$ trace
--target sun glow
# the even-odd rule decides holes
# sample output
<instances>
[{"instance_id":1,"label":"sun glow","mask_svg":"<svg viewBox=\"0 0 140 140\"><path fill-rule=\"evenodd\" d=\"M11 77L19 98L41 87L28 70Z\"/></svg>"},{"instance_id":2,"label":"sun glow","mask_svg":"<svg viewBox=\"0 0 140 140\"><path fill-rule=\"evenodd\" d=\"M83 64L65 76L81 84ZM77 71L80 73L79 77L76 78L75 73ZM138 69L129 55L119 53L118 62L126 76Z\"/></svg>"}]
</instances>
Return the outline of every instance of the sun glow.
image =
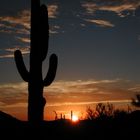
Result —
<instances>
[{"instance_id":1,"label":"sun glow","mask_svg":"<svg viewBox=\"0 0 140 140\"><path fill-rule=\"evenodd\" d=\"M74 115L72 117L72 121L75 122L77 122L79 120L78 116Z\"/></svg>"}]
</instances>

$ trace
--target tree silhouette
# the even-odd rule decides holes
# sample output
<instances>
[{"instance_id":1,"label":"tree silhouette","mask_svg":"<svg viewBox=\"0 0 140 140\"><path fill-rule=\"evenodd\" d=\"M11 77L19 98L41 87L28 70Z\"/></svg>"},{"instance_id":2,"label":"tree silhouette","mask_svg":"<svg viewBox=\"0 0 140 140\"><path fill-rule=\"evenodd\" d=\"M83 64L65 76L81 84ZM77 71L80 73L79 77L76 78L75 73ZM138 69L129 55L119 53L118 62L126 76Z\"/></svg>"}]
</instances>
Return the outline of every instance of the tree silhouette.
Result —
<instances>
[{"instance_id":1,"label":"tree silhouette","mask_svg":"<svg viewBox=\"0 0 140 140\"><path fill-rule=\"evenodd\" d=\"M55 77L57 66L57 56L54 54L51 55L49 61L49 69L45 78L43 80L42 71L42 64L45 59L47 55L48 49L49 32L48 17L48 13L47 8L44 4L40 6L40 0L31 0L31 33L30 37L31 41L30 56L30 64L29 73L27 70L23 61L22 55L20 50L16 50L14 54L15 56L15 60L18 71L23 79L24 81L28 82L28 93L29 91L28 100L28 118L29 122L33 123L37 123L43 121L44 105L45 107L46 102L45 98L43 96L43 90L44 86L48 86L51 84Z\"/></svg>"}]
</instances>

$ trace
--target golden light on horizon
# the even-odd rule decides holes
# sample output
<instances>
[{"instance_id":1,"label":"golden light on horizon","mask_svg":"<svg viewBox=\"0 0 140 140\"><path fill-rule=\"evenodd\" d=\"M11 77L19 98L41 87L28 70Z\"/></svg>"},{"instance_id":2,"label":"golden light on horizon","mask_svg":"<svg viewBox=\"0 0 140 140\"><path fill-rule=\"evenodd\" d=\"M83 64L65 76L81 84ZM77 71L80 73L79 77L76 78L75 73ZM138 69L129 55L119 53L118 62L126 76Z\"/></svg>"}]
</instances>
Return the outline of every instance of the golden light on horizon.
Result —
<instances>
[{"instance_id":1,"label":"golden light on horizon","mask_svg":"<svg viewBox=\"0 0 140 140\"><path fill-rule=\"evenodd\" d=\"M79 120L78 116L74 115L72 117L72 122L77 122Z\"/></svg>"}]
</instances>

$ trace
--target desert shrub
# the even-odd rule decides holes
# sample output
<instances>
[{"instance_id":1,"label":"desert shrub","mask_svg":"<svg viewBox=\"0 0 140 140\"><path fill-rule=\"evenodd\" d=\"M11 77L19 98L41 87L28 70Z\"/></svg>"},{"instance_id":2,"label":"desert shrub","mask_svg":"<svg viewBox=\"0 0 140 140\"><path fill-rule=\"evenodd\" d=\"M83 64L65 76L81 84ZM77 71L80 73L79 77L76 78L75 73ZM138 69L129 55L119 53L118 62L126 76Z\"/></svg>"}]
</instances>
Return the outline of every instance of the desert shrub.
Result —
<instances>
[{"instance_id":1,"label":"desert shrub","mask_svg":"<svg viewBox=\"0 0 140 140\"><path fill-rule=\"evenodd\" d=\"M113 104L107 103L98 103L96 106L96 111L98 115L98 117L107 116L113 116L114 111L114 107Z\"/></svg>"},{"instance_id":2,"label":"desert shrub","mask_svg":"<svg viewBox=\"0 0 140 140\"><path fill-rule=\"evenodd\" d=\"M136 100L135 98L132 98L132 103L131 101L132 105L133 105L137 107L140 107L140 94L137 94L136 96Z\"/></svg>"},{"instance_id":3,"label":"desert shrub","mask_svg":"<svg viewBox=\"0 0 140 140\"><path fill-rule=\"evenodd\" d=\"M113 116L114 112L114 108L113 104L107 103L98 103L95 108L95 109L90 108L92 107L87 107L86 111L87 115L86 113L86 117L88 120L92 120L96 118L111 117Z\"/></svg>"},{"instance_id":4,"label":"desert shrub","mask_svg":"<svg viewBox=\"0 0 140 140\"><path fill-rule=\"evenodd\" d=\"M96 117L96 113L94 109L93 109L89 106L88 108L87 106L86 113L86 119L90 120L94 120Z\"/></svg>"}]
</instances>

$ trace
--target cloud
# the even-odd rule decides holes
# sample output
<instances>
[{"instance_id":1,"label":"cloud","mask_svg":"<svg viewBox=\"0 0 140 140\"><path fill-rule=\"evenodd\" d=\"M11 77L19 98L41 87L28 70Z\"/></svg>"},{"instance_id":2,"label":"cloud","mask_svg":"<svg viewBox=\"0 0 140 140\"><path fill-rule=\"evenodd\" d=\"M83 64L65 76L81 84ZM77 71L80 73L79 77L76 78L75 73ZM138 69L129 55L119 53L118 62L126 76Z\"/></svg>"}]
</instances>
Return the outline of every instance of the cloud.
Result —
<instances>
[{"instance_id":1,"label":"cloud","mask_svg":"<svg viewBox=\"0 0 140 140\"><path fill-rule=\"evenodd\" d=\"M2 17L1 15L0 20L0 32L10 33L21 34L29 34L30 24L29 25L30 21L30 17L29 19L30 13L28 10L24 10L21 12L19 12L17 16L4 16Z\"/></svg>"},{"instance_id":2,"label":"cloud","mask_svg":"<svg viewBox=\"0 0 140 140\"><path fill-rule=\"evenodd\" d=\"M103 85L117 83L122 80L118 79L114 79L116 80L90 80L84 81L80 80L74 81L61 81L55 82L55 85L54 83L51 87L50 85L49 92L51 92L52 91L57 93L61 92L62 93L71 93L75 92L73 93L78 92L79 94L79 90L82 94L82 92L86 93L85 92L87 93L88 91L90 92L97 90L97 85L105 84ZM48 91L48 88L47 89Z\"/></svg>"},{"instance_id":3,"label":"cloud","mask_svg":"<svg viewBox=\"0 0 140 140\"><path fill-rule=\"evenodd\" d=\"M49 18L56 18L58 13L58 5L54 4L52 5L48 5L48 14Z\"/></svg>"},{"instance_id":4,"label":"cloud","mask_svg":"<svg viewBox=\"0 0 140 140\"><path fill-rule=\"evenodd\" d=\"M55 26L51 26L49 30L50 34L55 34L59 33L60 26L56 25Z\"/></svg>"},{"instance_id":5,"label":"cloud","mask_svg":"<svg viewBox=\"0 0 140 140\"><path fill-rule=\"evenodd\" d=\"M15 47L13 48L9 48L5 49L3 54L1 56L0 54L0 59L3 58L13 58L14 56L14 51L19 50L22 52L22 55L30 54L29 53L30 50L29 47ZM0 49L0 51L1 51L1 50Z\"/></svg>"},{"instance_id":6,"label":"cloud","mask_svg":"<svg viewBox=\"0 0 140 140\"><path fill-rule=\"evenodd\" d=\"M89 14L94 14L94 13L98 8L97 4L92 2L86 2L82 4L82 7L85 8L85 9L88 15Z\"/></svg>"},{"instance_id":7,"label":"cloud","mask_svg":"<svg viewBox=\"0 0 140 140\"><path fill-rule=\"evenodd\" d=\"M26 43L30 43L30 38L24 37L18 37L16 38L22 42Z\"/></svg>"},{"instance_id":8,"label":"cloud","mask_svg":"<svg viewBox=\"0 0 140 140\"><path fill-rule=\"evenodd\" d=\"M129 82L125 80L115 79L113 80L90 80L84 81L80 80L76 81L57 81L55 82L50 86L44 89L44 95L47 99L48 102L52 104L52 103L63 102L61 103L72 102L78 104L82 102L93 102L108 101L126 100L131 99L130 95L132 95L129 93L134 93L128 89L132 88L132 86L129 87ZM3 102L3 104L19 103L23 100L24 102L27 97L28 90L27 83L22 82L20 83L16 83L6 84L0 85L0 102Z\"/></svg>"},{"instance_id":9,"label":"cloud","mask_svg":"<svg viewBox=\"0 0 140 140\"><path fill-rule=\"evenodd\" d=\"M17 16L13 16L12 18L12 16L8 16L0 17L0 22L6 22L13 25L14 26L18 25L16 24L23 26L28 29L30 28L29 21L30 23L29 15L30 17L30 12L27 10L23 10L22 12L18 13L18 15ZM3 24L2 24L3 26L5 25ZM11 27L10 25L9 28Z\"/></svg>"},{"instance_id":10,"label":"cloud","mask_svg":"<svg viewBox=\"0 0 140 140\"><path fill-rule=\"evenodd\" d=\"M77 106L84 105L91 105L101 103L129 103L132 101L130 100L108 100L104 101L100 101L86 102L77 102L75 103L71 102L57 103L52 103L54 104L49 103L48 105L49 107L60 106L75 106L79 105Z\"/></svg>"},{"instance_id":11,"label":"cloud","mask_svg":"<svg viewBox=\"0 0 140 140\"><path fill-rule=\"evenodd\" d=\"M0 19L1 24L0 22L0 27L5 27L9 28L16 27L16 25L20 25L27 29L30 29L30 18L31 14L29 10L24 10L20 12L16 15L18 16L1 16ZM58 6L56 5L48 5L48 14L49 18L56 18L56 16L58 12L57 13L58 9ZM7 26L3 23L7 23L11 25Z\"/></svg>"},{"instance_id":12,"label":"cloud","mask_svg":"<svg viewBox=\"0 0 140 140\"><path fill-rule=\"evenodd\" d=\"M3 107L9 109L12 108L22 108L23 107L24 108L28 106L27 102L22 102L24 103L18 103L6 105Z\"/></svg>"},{"instance_id":13,"label":"cloud","mask_svg":"<svg viewBox=\"0 0 140 140\"><path fill-rule=\"evenodd\" d=\"M94 23L98 25L98 26L105 27L114 27L115 25L110 22L105 20L98 19L94 20L96 19L85 19L85 21L92 23Z\"/></svg>"},{"instance_id":14,"label":"cloud","mask_svg":"<svg viewBox=\"0 0 140 140\"><path fill-rule=\"evenodd\" d=\"M13 34L12 38L13 37L15 37L17 42L21 43L25 43L21 45L24 45L25 47L26 48L22 47L17 47L13 46L13 48L2 50L0 52L5 52L2 54L0 54L0 58L12 58L14 57L14 53L13 53L16 49L20 49L21 50L23 55L28 54L29 52L29 47L26 46L29 46L30 40L29 36L30 32L30 18L31 14L29 10L24 10L20 12L15 16L1 16L0 19L0 32L3 33L9 34ZM48 14L49 18L56 18L56 17L58 13L58 6L56 5L48 5ZM60 27L56 25L54 26L50 26L50 34L56 34L60 28Z\"/></svg>"},{"instance_id":15,"label":"cloud","mask_svg":"<svg viewBox=\"0 0 140 140\"><path fill-rule=\"evenodd\" d=\"M128 90L128 88L132 87L129 81L122 80L118 79L113 79L115 80L96 80L80 81L82 80L76 81L59 81L54 83L49 87L44 89L45 96L47 97L48 101L49 102L56 103L53 101L62 102L74 102L72 103L81 102L91 102L95 101L97 102L101 101L114 100L127 100L131 98L134 94L133 91Z\"/></svg>"},{"instance_id":16,"label":"cloud","mask_svg":"<svg viewBox=\"0 0 140 140\"><path fill-rule=\"evenodd\" d=\"M0 32L8 33L23 34L29 34L30 32L29 33L30 29L30 18L31 14L29 10L24 10L20 12L16 15L18 16L1 16L0 19ZM56 5L48 5L48 14L49 18L56 18L58 11L58 6Z\"/></svg>"},{"instance_id":17,"label":"cloud","mask_svg":"<svg viewBox=\"0 0 140 140\"><path fill-rule=\"evenodd\" d=\"M136 93L139 93L140 91L140 84L137 84L132 87L128 89L128 90L132 91Z\"/></svg>"},{"instance_id":18,"label":"cloud","mask_svg":"<svg viewBox=\"0 0 140 140\"><path fill-rule=\"evenodd\" d=\"M135 95L135 91L131 90L136 86L133 83L127 80L116 79L110 80L107 79L103 80L89 80L81 81L83 80L71 81L64 81L62 80L53 82L49 87L45 88L44 89L44 97L46 98L47 102L46 106L45 107L45 112L47 109L47 114L54 110L63 110L63 111L71 109L71 106L73 106L73 109L77 107L83 107L83 108L90 105L95 105L100 102L104 103L108 102L113 104L116 106L126 106L131 102L131 98L136 96ZM21 83L16 83L6 84L0 85L0 110L5 111L6 111L11 114L15 114L18 115L16 116L21 115L14 112L17 110L23 109L24 111L20 113L22 114L26 114L28 102L28 87L27 83L23 82L19 82ZM137 86L138 87L139 83Z\"/></svg>"},{"instance_id":19,"label":"cloud","mask_svg":"<svg viewBox=\"0 0 140 140\"><path fill-rule=\"evenodd\" d=\"M139 9L140 3L140 1L136 0L121 0L123 1L118 0L118 4L115 5L113 1L112 2L111 4L108 3L107 5L101 6L100 10L109 11L110 11L114 12L120 16L123 15L124 10L125 11L135 11L138 7Z\"/></svg>"},{"instance_id":20,"label":"cloud","mask_svg":"<svg viewBox=\"0 0 140 140\"><path fill-rule=\"evenodd\" d=\"M117 14L117 15L121 17L125 17L125 16L129 15L129 12L133 12L134 11L140 7L140 1L136 0L114 0L116 1L112 0L95 0L91 2L86 2L82 3L82 8L83 6L86 10L87 14L95 14L96 11L100 11L113 12Z\"/></svg>"},{"instance_id":21,"label":"cloud","mask_svg":"<svg viewBox=\"0 0 140 140\"><path fill-rule=\"evenodd\" d=\"M27 98L27 84L25 83L15 83L13 84L6 84L0 85L0 102L4 103L2 104L4 105L0 107L3 107L10 105L13 105L19 103L26 102Z\"/></svg>"}]
</instances>

